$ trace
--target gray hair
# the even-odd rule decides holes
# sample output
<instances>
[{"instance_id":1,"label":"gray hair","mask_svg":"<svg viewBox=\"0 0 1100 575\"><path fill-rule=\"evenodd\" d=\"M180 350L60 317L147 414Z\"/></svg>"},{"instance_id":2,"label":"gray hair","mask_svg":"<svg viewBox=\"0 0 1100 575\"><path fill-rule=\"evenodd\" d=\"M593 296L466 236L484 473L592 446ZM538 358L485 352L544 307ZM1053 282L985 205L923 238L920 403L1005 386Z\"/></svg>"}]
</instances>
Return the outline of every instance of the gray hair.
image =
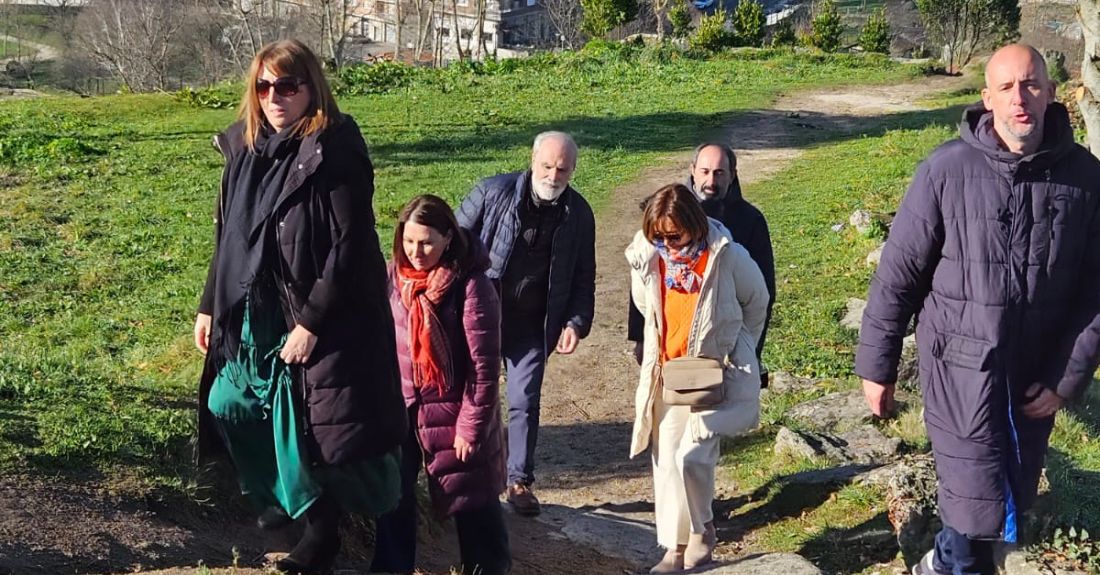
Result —
<instances>
[{"instance_id":1,"label":"gray hair","mask_svg":"<svg viewBox=\"0 0 1100 575\"><path fill-rule=\"evenodd\" d=\"M696 164L699 156L704 149L711 147L717 147L722 150L728 162L730 172L735 172L737 163L736 156L732 148L725 143L713 142L704 142L696 147L692 157L691 164L694 168Z\"/></svg>"},{"instance_id":2,"label":"gray hair","mask_svg":"<svg viewBox=\"0 0 1100 575\"><path fill-rule=\"evenodd\" d=\"M542 144L547 140L557 139L564 142L572 154L575 162L577 158L578 150L577 145L571 135L565 132L559 131L546 131L536 135L532 148L532 156L536 155Z\"/></svg>"}]
</instances>

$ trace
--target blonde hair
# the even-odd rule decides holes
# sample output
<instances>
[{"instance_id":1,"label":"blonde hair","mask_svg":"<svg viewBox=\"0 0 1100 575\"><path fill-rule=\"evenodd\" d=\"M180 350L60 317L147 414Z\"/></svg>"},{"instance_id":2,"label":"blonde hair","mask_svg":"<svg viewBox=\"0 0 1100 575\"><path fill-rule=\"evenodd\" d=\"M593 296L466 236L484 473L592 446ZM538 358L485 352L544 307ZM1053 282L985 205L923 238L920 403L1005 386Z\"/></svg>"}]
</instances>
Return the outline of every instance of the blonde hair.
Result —
<instances>
[{"instance_id":1,"label":"blonde hair","mask_svg":"<svg viewBox=\"0 0 1100 575\"><path fill-rule=\"evenodd\" d=\"M293 76L303 80L309 89L310 101L302 117L291 127L293 135L300 138L320 132L331 126L339 115L339 110L323 72L318 57L303 43L295 38L268 43L255 55L245 76L245 87L237 117L245 123L244 141L250 149L254 149L256 139L266 121L256 88L256 83L262 74L265 67L280 76Z\"/></svg>"}]
</instances>

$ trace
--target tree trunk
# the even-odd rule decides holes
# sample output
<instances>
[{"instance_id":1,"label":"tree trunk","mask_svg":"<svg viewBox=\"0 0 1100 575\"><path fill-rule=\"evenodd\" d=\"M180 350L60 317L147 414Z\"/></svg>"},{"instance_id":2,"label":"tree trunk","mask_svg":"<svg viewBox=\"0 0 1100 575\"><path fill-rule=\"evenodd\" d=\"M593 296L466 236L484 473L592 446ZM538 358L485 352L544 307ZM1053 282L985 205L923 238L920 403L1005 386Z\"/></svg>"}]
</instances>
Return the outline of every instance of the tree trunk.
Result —
<instances>
[{"instance_id":1,"label":"tree trunk","mask_svg":"<svg viewBox=\"0 0 1100 575\"><path fill-rule=\"evenodd\" d=\"M1077 94L1078 104L1087 129L1087 138L1090 151L1100 158L1100 0L1079 0L1078 13L1085 42L1084 56L1081 68L1082 87Z\"/></svg>"}]
</instances>

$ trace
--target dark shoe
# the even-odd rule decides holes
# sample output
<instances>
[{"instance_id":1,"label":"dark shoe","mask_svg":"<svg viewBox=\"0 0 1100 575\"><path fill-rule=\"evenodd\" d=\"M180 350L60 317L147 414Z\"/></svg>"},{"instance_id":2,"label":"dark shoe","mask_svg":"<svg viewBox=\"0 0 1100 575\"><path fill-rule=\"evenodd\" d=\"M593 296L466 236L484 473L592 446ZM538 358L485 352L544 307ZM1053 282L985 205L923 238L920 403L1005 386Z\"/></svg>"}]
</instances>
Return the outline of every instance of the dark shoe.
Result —
<instances>
[{"instance_id":1,"label":"dark shoe","mask_svg":"<svg viewBox=\"0 0 1100 575\"><path fill-rule=\"evenodd\" d=\"M321 497L306 512L307 526L302 538L289 555L275 562L276 569L289 575L328 575L332 573L334 564L341 545L339 531L340 509L326 497Z\"/></svg>"},{"instance_id":2,"label":"dark shoe","mask_svg":"<svg viewBox=\"0 0 1100 575\"><path fill-rule=\"evenodd\" d=\"M258 517L256 523L259 528L265 530L276 530L288 526L294 521L281 507L269 507Z\"/></svg>"},{"instance_id":3,"label":"dark shoe","mask_svg":"<svg viewBox=\"0 0 1100 575\"><path fill-rule=\"evenodd\" d=\"M539 501L533 493L528 485L518 482L509 487L507 491L507 500L512 506L516 513L523 516L537 516L541 510Z\"/></svg>"}]
</instances>

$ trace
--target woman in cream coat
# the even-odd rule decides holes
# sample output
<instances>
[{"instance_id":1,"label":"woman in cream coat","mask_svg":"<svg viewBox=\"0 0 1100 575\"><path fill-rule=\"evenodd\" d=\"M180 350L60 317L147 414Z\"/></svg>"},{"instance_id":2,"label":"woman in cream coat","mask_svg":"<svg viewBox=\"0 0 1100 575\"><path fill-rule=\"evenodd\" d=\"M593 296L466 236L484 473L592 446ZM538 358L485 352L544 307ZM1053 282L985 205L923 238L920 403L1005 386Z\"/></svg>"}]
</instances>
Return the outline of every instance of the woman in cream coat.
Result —
<instances>
[{"instance_id":1,"label":"woman in cream coat","mask_svg":"<svg viewBox=\"0 0 1100 575\"><path fill-rule=\"evenodd\" d=\"M731 239L729 232L718 222L707 218L693 192L676 183L659 189L647 203L642 227L625 253L631 268L631 296L645 318L645 343L636 398L636 414L632 435L631 458L652 446L656 520L658 544L667 550L663 560L651 569L651 573L669 573L697 567L710 561L717 541L712 510L720 437L738 435L755 427L759 421L759 367L754 350L764 325L769 297L762 274L745 249ZM716 406L703 408L666 404L662 399L662 367L666 361L682 356L711 358L723 362L724 401Z\"/></svg>"}]
</instances>

